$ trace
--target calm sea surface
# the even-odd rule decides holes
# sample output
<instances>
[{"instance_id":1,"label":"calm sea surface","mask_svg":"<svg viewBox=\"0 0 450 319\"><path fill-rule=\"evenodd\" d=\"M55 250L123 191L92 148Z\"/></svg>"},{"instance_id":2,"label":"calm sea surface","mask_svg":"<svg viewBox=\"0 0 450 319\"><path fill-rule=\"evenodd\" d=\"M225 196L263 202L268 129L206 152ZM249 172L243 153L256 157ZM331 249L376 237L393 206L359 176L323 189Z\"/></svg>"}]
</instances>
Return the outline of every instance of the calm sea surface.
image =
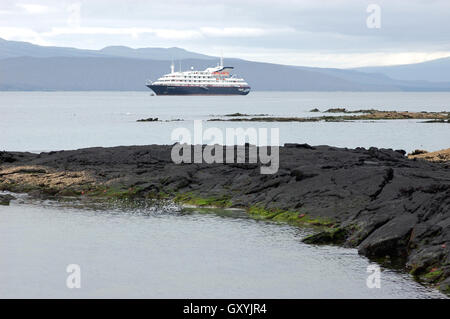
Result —
<instances>
[{"instance_id":1,"label":"calm sea surface","mask_svg":"<svg viewBox=\"0 0 450 319\"><path fill-rule=\"evenodd\" d=\"M450 111L450 93L435 92L429 93L391 92L362 93L356 92L252 92L247 96L151 96L149 92L0 92L0 150L29 151L34 152L100 146L160 144L172 144L171 133L177 127L193 128L193 120L198 119L206 120L237 112L249 114L267 114L275 116L316 116L321 114L308 112L314 108L318 108L323 111L335 107L344 107L351 110L377 108L384 110L432 111ZM286 123L204 122L203 127L218 127L224 132L226 127L280 127L280 143L292 142L307 143L313 145L324 144L343 147L368 147L372 146L405 150L410 151L416 149L436 150L450 147L450 128L449 124L421 123L417 120L403 120L401 121L371 121L344 123ZM183 119L183 122L151 122L137 123L136 119L157 117L161 120Z\"/></svg>"},{"instance_id":2,"label":"calm sea surface","mask_svg":"<svg viewBox=\"0 0 450 319\"><path fill-rule=\"evenodd\" d=\"M242 212L219 211L215 213L183 212L175 209L127 208L114 208L102 209L80 205L20 200L13 202L10 207L0 206L0 298L19 297L97 298L110 297L141 298L434 298L444 297L439 293L421 286L408 275L385 269L381 273L381 288L368 288L366 284L368 260L358 255L356 250L330 246L316 246L303 244L301 240L310 230L265 222L252 221ZM79 264L81 272L81 289L68 289L66 285L66 267L70 264Z\"/></svg>"},{"instance_id":3,"label":"calm sea surface","mask_svg":"<svg viewBox=\"0 0 450 319\"><path fill-rule=\"evenodd\" d=\"M69 297L248 298L422 298L443 296L414 282L409 275L386 269L381 272L381 289L369 289L366 285L368 260L358 255L356 250L329 246L319 247L303 244L301 240L310 230L251 220L242 212L182 212L175 208L88 207L84 204L64 204L48 201L34 201L21 197L9 206L0 206L0 297ZM450 93L320 93L252 92L247 96L215 97L152 97L149 92L0 92L0 150L36 152L97 146L172 144L171 131L179 126L192 129L195 118L205 120L231 113L266 114L277 116L310 116L319 114L308 112L313 108L324 110L334 107L344 107L350 110L375 108L384 110L435 111L450 111ZM412 120L341 123L249 123L203 122L204 127L218 127L224 131L228 127L280 127L280 143L292 142L350 147L385 147L410 151L417 148L435 150L449 147L450 133L449 124L425 124ZM68 264L78 264L81 268L81 289L68 289L66 285ZM137 123L136 119L155 117L165 121Z\"/></svg>"}]
</instances>

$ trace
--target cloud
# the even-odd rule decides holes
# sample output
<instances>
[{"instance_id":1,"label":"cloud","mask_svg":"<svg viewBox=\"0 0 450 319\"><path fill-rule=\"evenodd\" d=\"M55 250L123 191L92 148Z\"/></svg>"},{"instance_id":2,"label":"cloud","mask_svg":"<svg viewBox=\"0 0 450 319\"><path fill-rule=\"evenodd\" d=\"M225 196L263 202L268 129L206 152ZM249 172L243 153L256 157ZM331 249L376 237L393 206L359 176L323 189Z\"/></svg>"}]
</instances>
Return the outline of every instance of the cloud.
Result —
<instances>
[{"instance_id":1,"label":"cloud","mask_svg":"<svg viewBox=\"0 0 450 319\"><path fill-rule=\"evenodd\" d=\"M374 2L381 6L381 29L368 29L366 25L367 7L373 0L336 0L323 2L312 0L280 0L275 4L270 0L217 0L213 1L199 0L186 1L180 0L151 1L145 0L116 1L108 0L0 0L0 37L11 40L27 41L39 44L95 49L110 45L125 45L136 48L152 46L167 47L176 46L209 54L216 54L222 50L227 51L227 55L254 60L287 64L342 67L419 62L446 55L450 50L450 21L447 13L450 9L450 0L433 0L432 5L423 0L378 0Z\"/></svg>"},{"instance_id":2,"label":"cloud","mask_svg":"<svg viewBox=\"0 0 450 319\"><path fill-rule=\"evenodd\" d=\"M287 28L280 30L275 30L258 28L238 27L227 27L223 28L211 27L203 27L199 29L204 36L221 37L255 37L266 35L272 33L281 32L294 31L293 29Z\"/></svg>"},{"instance_id":3,"label":"cloud","mask_svg":"<svg viewBox=\"0 0 450 319\"><path fill-rule=\"evenodd\" d=\"M151 33L160 38L167 39L190 39L203 37L201 33L195 30L188 30L168 29L155 29L151 32L147 33Z\"/></svg>"},{"instance_id":4,"label":"cloud","mask_svg":"<svg viewBox=\"0 0 450 319\"><path fill-rule=\"evenodd\" d=\"M50 43L44 39L41 35L33 30L28 28L8 27L0 27L0 37L8 40L25 41L40 45L49 45Z\"/></svg>"},{"instance_id":5,"label":"cloud","mask_svg":"<svg viewBox=\"0 0 450 319\"><path fill-rule=\"evenodd\" d=\"M152 34L159 38L168 39L190 39L208 37L257 37L278 32L291 32L295 31L291 29L275 30L267 30L259 28L225 27L227 28L207 27L203 27L195 29L143 28L118 28L96 27L66 27L64 28L54 28L49 32L43 33L43 36L49 37L58 35L69 34L109 35L130 35L136 37L142 34Z\"/></svg>"},{"instance_id":6,"label":"cloud","mask_svg":"<svg viewBox=\"0 0 450 319\"><path fill-rule=\"evenodd\" d=\"M157 37L165 39L190 39L202 36L200 32L193 30L166 29L152 28L135 28L137 27L126 28L93 27L58 27L50 29L52 30L41 34L45 38L63 35L127 35L136 38L143 34L151 34Z\"/></svg>"},{"instance_id":7,"label":"cloud","mask_svg":"<svg viewBox=\"0 0 450 319\"><path fill-rule=\"evenodd\" d=\"M22 9L29 14L30 14L34 15L47 13L51 11L49 7L43 5L33 4L17 4L17 8L18 7Z\"/></svg>"},{"instance_id":8,"label":"cloud","mask_svg":"<svg viewBox=\"0 0 450 319\"><path fill-rule=\"evenodd\" d=\"M77 2L78 3L73 3L68 6L67 9L66 9L69 14L69 16L67 20L67 24L70 26L75 27L79 27L81 23L81 3Z\"/></svg>"},{"instance_id":9,"label":"cloud","mask_svg":"<svg viewBox=\"0 0 450 319\"><path fill-rule=\"evenodd\" d=\"M294 30L267 30L255 28L250 28L230 27L224 28L204 27L196 29L185 29L153 28L142 28L134 27L128 28L94 27L70 26L68 27L57 27L53 28L49 31L39 33L29 28L0 28L0 34L7 33L9 38L19 37L20 38L32 36L38 36L44 38L50 38L63 35L127 35L136 38L143 34L150 34L162 39L182 40L210 37L257 37L278 32L289 32Z\"/></svg>"}]
</instances>

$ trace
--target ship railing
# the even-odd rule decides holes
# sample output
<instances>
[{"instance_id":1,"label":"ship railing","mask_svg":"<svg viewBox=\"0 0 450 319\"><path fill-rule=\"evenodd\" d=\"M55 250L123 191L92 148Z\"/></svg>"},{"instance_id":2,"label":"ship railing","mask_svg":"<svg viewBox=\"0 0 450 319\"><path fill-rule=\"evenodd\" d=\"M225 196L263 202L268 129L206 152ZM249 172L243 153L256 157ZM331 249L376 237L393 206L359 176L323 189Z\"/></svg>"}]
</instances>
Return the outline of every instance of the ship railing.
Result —
<instances>
[{"instance_id":1,"label":"ship railing","mask_svg":"<svg viewBox=\"0 0 450 319\"><path fill-rule=\"evenodd\" d=\"M148 85L152 85L153 82L150 80L146 80L145 84Z\"/></svg>"}]
</instances>

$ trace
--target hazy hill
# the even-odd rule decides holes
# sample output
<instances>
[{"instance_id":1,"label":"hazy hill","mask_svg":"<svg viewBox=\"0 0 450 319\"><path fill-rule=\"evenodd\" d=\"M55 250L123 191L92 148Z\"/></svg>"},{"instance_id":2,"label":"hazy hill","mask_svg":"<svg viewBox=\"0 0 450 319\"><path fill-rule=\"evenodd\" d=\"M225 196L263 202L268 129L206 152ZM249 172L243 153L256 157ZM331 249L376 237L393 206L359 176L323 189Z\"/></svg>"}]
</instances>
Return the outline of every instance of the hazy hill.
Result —
<instances>
[{"instance_id":1,"label":"hazy hill","mask_svg":"<svg viewBox=\"0 0 450 319\"><path fill-rule=\"evenodd\" d=\"M405 80L421 80L435 82L450 82L450 57L443 58L421 63L413 64L391 66L373 67L367 67L357 68L354 70L372 73L381 73L394 79Z\"/></svg>"},{"instance_id":2,"label":"hazy hill","mask_svg":"<svg viewBox=\"0 0 450 319\"><path fill-rule=\"evenodd\" d=\"M214 57L192 52L179 48L143 48L135 49L123 46L112 46L106 47L100 50L88 50L64 47L44 46L35 45L27 42L12 41L8 41L0 38L0 59L15 57L96 57L121 57L147 59L158 60L174 60L195 58L200 59L214 59Z\"/></svg>"},{"instance_id":3,"label":"hazy hill","mask_svg":"<svg viewBox=\"0 0 450 319\"><path fill-rule=\"evenodd\" d=\"M88 57L99 56L99 53L97 51L89 50L84 50L64 47L40 46L25 42L13 41L8 41L0 38L0 59L6 58L27 56L32 57L54 57L59 56L82 57Z\"/></svg>"},{"instance_id":4,"label":"hazy hill","mask_svg":"<svg viewBox=\"0 0 450 319\"><path fill-rule=\"evenodd\" d=\"M124 46L109 46L98 51L104 54L110 56L145 59L160 60L167 60L174 59L172 60L193 59L217 59L214 57L197 53L188 51L180 48L175 47L169 48L143 48L135 49Z\"/></svg>"}]
</instances>

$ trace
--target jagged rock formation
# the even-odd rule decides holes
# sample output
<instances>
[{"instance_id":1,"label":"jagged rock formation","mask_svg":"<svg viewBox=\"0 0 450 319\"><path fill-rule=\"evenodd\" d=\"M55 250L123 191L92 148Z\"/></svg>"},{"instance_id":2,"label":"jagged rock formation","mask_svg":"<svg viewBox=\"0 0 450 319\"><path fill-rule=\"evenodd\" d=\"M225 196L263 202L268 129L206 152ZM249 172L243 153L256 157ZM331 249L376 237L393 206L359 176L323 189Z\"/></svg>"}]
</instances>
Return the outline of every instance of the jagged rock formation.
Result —
<instances>
[{"instance_id":1,"label":"jagged rock formation","mask_svg":"<svg viewBox=\"0 0 450 319\"><path fill-rule=\"evenodd\" d=\"M377 259L399 260L412 273L429 282L440 283L441 289L448 292L450 281L450 178L449 162L435 163L407 158L404 151L370 148L345 149L327 146L311 146L304 144L288 144L280 148L280 166L278 172L272 175L260 175L260 164L235 163L219 164L174 164L171 159L171 146L137 146L106 148L94 148L36 154L0 152L0 187L7 190L43 193L59 196L71 194L97 193L100 188L106 193L108 188L126 190L136 197L176 196L180 194L190 194L204 198L213 198L226 206L248 208L257 206L269 211L274 209L308 214L313 217L324 218L335 221L329 230L306 239L309 243L336 243L351 247L357 247L361 254Z\"/></svg>"}]
</instances>

